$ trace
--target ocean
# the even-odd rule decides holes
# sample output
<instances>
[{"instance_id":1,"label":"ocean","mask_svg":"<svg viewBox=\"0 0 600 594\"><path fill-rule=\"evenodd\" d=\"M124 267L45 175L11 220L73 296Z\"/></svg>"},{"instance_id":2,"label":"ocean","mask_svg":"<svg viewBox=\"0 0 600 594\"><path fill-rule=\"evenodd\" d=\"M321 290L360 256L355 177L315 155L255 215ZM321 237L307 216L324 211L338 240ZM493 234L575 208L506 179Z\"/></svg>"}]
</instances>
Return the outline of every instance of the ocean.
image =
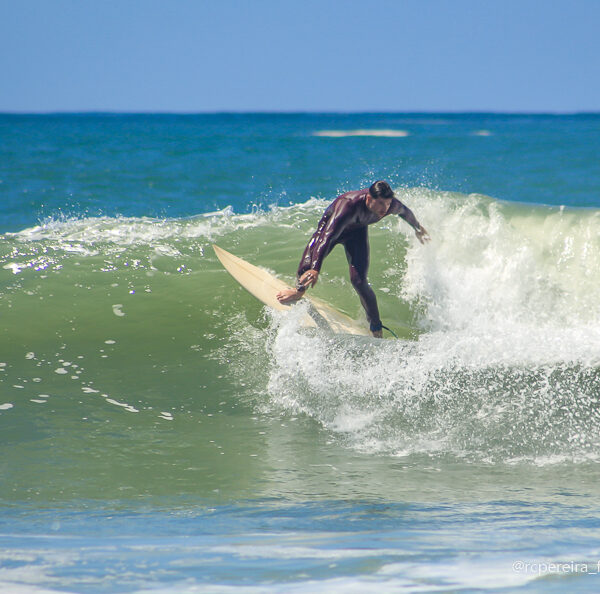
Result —
<instances>
[{"instance_id":1,"label":"ocean","mask_svg":"<svg viewBox=\"0 0 600 594\"><path fill-rule=\"evenodd\" d=\"M600 572L600 115L385 114L216 114L194 115L94 114L0 115L0 591L10 593L542 592L598 592ZM432 241L423 247L407 224L393 215L370 227L370 281L378 297L383 322L400 336L399 341L343 336L301 327L305 303L286 315L266 309L224 271L211 248L214 243L292 282L303 249L326 206L340 193L366 186L385 178L429 232ZM349 280L343 249L338 246L326 260L314 293L360 322L365 318Z\"/></svg>"}]
</instances>

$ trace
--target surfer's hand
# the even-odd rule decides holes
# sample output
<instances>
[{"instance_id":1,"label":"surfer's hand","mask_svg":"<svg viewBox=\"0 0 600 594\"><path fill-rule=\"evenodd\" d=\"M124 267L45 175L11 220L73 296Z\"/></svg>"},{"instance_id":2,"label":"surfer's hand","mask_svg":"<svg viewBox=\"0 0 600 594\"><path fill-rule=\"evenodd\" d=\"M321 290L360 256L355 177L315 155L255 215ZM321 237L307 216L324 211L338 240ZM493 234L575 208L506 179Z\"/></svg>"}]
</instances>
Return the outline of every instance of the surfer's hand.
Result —
<instances>
[{"instance_id":1,"label":"surfer's hand","mask_svg":"<svg viewBox=\"0 0 600 594\"><path fill-rule=\"evenodd\" d=\"M313 287L317 282L319 274L318 270L311 269L307 271L301 276L299 280L299 284L303 285L307 288L309 287Z\"/></svg>"},{"instance_id":2,"label":"surfer's hand","mask_svg":"<svg viewBox=\"0 0 600 594\"><path fill-rule=\"evenodd\" d=\"M427 231L424 227L420 226L419 229L415 230L416 237L417 237L421 244L425 244L425 243L430 241L430 237Z\"/></svg>"},{"instance_id":3,"label":"surfer's hand","mask_svg":"<svg viewBox=\"0 0 600 594\"><path fill-rule=\"evenodd\" d=\"M288 304L293 303L301 299L304 293L300 292L295 289L286 289L279 292L276 296L278 301L283 304Z\"/></svg>"}]
</instances>

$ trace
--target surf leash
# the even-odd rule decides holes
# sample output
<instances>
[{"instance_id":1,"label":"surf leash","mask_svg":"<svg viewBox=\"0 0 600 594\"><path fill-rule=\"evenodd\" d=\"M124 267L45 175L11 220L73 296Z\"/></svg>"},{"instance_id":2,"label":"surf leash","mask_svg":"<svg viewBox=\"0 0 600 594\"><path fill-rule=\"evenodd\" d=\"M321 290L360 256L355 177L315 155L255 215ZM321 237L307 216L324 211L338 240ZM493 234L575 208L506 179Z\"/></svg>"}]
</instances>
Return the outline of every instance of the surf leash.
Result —
<instances>
[{"instance_id":1,"label":"surf leash","mask_svg":"<svg viewBox=\"0 0 600 594\"><path fill-rule=\"evenodd\" d=\"M391 329L386 326L382 324L382 328L385 329L391 333L397 340L398 338L398 337L395 333L395 332L391 330Z\"/></svg>"},{"instance_id":2,"label":"surf leash","mask_svg":"<svg viewBox=\"0 0 600 594\"><path fill-rule=\"evenodd\" d=\"M375 332L384 329L388 330L397 340L399 338L398 337L391 329L386 326L385 326L379 321L380 322L376 323L371 322L370 327L371 332Z\"/></svg>"}]
</instances>

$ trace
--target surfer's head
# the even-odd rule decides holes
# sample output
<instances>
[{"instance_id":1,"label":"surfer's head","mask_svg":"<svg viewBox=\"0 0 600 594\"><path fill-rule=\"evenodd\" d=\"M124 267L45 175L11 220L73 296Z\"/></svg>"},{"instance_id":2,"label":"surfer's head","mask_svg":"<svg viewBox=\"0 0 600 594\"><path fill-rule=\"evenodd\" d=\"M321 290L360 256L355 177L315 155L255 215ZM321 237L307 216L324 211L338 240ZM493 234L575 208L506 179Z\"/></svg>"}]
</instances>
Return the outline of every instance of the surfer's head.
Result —
<instances>
[{"instance_id":1,"label":"surfer's head","mask_svg":"<svg viewBox=\"0 0 600 594\"><path fill-rule=\"evenodd\" d=\"M369 189L369 193L372 198L377 199L390 199L394 197L394 193L393 191L387 182L380 180L372 184Z\"/></svg>"},{"instance_id":2,"label":"surfer's head","mask_svg":"<svg viewBox=\"0 0 600 594\"><path fill-rule=\"evenodd\" d=\"M387 182L380 180L370 186L366 201L367 208L382 218L388 212L394 193Z\"/></svg>"}]
</instances>

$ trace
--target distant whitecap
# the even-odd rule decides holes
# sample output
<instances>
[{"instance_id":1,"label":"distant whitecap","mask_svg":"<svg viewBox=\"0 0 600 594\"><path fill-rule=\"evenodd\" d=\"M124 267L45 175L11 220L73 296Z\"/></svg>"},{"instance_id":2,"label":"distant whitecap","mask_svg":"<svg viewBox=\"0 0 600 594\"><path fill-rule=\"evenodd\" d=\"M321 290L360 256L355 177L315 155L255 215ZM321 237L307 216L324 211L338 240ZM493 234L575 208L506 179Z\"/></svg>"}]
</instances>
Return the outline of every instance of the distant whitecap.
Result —
<instances>
[{"instance_id":1,"label":"distant whitecap","mask_svg":"<svg viewBox=\"0 0 600 594\"><path fill-rule=\"evenodd\" d=\"M324 130L315 132L313 136L330 137L349 137L353 136L376 137L405 137L411 134L405 130L381 129L357 129L355 130Z\"/></svg>"}]
</instances>

